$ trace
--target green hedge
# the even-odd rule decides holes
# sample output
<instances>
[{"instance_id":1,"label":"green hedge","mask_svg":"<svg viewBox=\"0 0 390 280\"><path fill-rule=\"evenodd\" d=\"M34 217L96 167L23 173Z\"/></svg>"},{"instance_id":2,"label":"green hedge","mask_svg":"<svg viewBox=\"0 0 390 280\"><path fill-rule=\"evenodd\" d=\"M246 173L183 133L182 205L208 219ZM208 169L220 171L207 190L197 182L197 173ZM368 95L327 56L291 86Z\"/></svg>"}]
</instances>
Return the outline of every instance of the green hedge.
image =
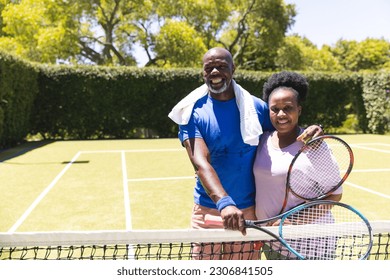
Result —
<instances>
[{"instance_id":1,"label":"green hedge","mask_svg":"<svg viewBox=\"0 0 390 280\"><path fill-rule=\"evenodd\" d=\"M329 128L341 127L351 113L355 113L359 118L359 125L353 129L365 132L367 129L367 124L362 96L361 80L360 76L352 73L326 73L304 72L302 74L306 76L309 82L309 91L306 102L303 106L303 112L300 118L300 122L303 126L315 123L320 123ZM240 74L236 75L239 82L252 93L258 97L262 97L262 86L271 73L244 72Z\"/></svg>"},{"instance_id":2,"label":"green hedge","mask_svg":"<svg viewBox=\"0 0 390 280\"><path fill-rule=\"evenodd\" d=\"M30 64L16 58L0 52L0 147L4 147L13 145L23 140L30 131L33 119L32 114L33 101L34 101L38 93L38 87L37 80L38 74Z\"/></svg>"},{"instance_id":3,"label":"green hedge","mask_svg":"<svg viewBox=\"0 0 390 280\"><path fill-rule=\"evenodd\" d=\"M390 72L377 72L379 73L374 73L364 74L362 83L363 91L362 95L364 102L365 108L367 108L368 131L373 133L377 133L382 134L386 132L390 131Z\"/></svg>"},{"instance_id":4,"label":"green hedge","mask_svg":"<svg viewBox=\"0 0 390 280\"><path fill-rule=\"evenodd\" d=\"M193 88L201 84L199 77L199 71L189 69L181 71L131 68L83 67L46 66L41 68L39 76L39 94L35 104L35 125L32 133L40 133L48 138L74 138L81 139L139 137L139 131L147 129L160 137L173 137L175 128L172 122L168 120L167 115L171 107L186 93L189 88Z\"/></svg>"},{"instance_id":5,"label":"green hedge","mask_svg":"<svg viewBox=\"0 0 390 280\"><path fill-rule=\"evenodd\" d=\"M5 147L21 141L29 134L39 134L50 139L91 139L114 138L167 137L177 137L177 126L167 116L172 107L182 98L196 87L202 84L201 69L165 69L118 67L35 65L1 54L0 59L0 146ZM353 119L353 132L385 133L389 131L389 73L319 73L309 72L303 74L309 79L310 89L301 119L302 124L322 123L329 132L337 132ZM271 73L244 71L236 71L235 78L239 84L258 97L262 96L262 86Z\"/></svg>"}]
</instances>

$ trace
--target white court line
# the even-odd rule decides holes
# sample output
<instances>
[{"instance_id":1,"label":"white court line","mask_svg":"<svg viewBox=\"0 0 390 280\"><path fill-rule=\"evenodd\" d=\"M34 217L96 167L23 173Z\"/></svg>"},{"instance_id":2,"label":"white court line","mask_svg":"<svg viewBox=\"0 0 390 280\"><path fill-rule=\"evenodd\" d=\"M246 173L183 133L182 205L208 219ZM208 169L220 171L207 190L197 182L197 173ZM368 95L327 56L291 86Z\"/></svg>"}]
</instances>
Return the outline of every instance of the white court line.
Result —
<instances>
[{"instance_id":1,"label":"white court line","mask_svg":"<svg viewBox=\"0 0 390 280\"><path fill-rule=\"evenodd\" d=\"M35 200L17 221L8 231L10 233L15 232L37 206L49 192L58 182L65 173L77 159L81 154L100 153L121 153L122 162L123 184L126 225L126 229L131 230L132 226L129 195L128 182L154 181L169 180L181 180L194 179L196 176L170 177L142 178L136 179L128 179L126 164L125 153L154 152L182 152L184 149L142 149L138 150L110 150L88 151L79 151L65 167ZM390 196L347 182L344 183L351 186L389 199ZM361 170L355 170L352 172L388 172L390 169L363 169ZM390 151L380 150L357 146L359 148L389 153Z\"/></svg>"},{"instance_id":2,"label":"white court line","mask_svg":"<svg viewBox=\"0 0 390 280\"><path fill-rule=\"evenodd\" d=\"M361 146L359 145L366 146L385 146L390 147L390 144L384 143L379 143L372 142L368 143L353 143L350 145L356 145Z\"/></svg>"},{"instance_id":3,"label":"white court line","mask_svg":"<svg viewBox=\"0 0 390 280\"><path fill-rule=\"evenodd\" d=\"M355 188L368 192L379 196L387 199L390 199L390 196L379 192L375 191L372 190L355 184L348 182L344 182L344 184L348 185Z\"/></svg>"},{"instance_id":4,"label":"white court line","mask_svg":"<svg viewBox=\"0 0 390 280\"><path fill-rule=\"evenodd\" d=\"M381 169L355 169L351 172L354 173L363 173L378 172L390 172L390 168L385 168Z\"/></svg>"},{"instance_id":5,"label":"white court line","mask_svg":"<svg viewBox=\"0 0 390 280\"><path fill-rule=\"evenodd\" d=\"M131 212L130 205L130 200L128 186L128 180L127 169L126 164L125 151L122 151L121 154L122 167L123 181L124 202L125 212L126 230L131 230L132 228Z\"/></svg>"},{"instance_id":6,"label":"white court line","mask_svg":"<svg viewBox=\"0 0 390 280\"><path fill-rule=\"evenodd\" d=\"M127 150L109 150L87 151L79 151L73 158L55 178L43 191L34 201L23 214L7 232L11 233L15 232L37 206L44 198L49 192L58 182L65 173L77 159L81 154L102 153L121 153L122 157L123 188L124 189L126 218L126 228L131 229L132 226L130 207L129 195L127 183L128 182L127 175L127 170L125 167L125 153L130 153L153 152L183 152L183 149L173 148L175 149L149 149Z\"/></svg>"},{"instance_id":7,"label":"white court line","mask_svg":"<svg viewBox=\"0 0 390 280\"><path fill-rule=\"evenodd\" d=\"M35 200L24 213L8 231L8 233L12 233L16 231L21 224L22 224L35 208L56 184L65 173L70 167L77 159L80 155L79 151L73 158L55 178L44 190Z\"/></svg>"},{"instance_id":8,"label":"white court line","mask_svg":"<svg viewBox=\"0 0 390 280\"><path fill-rule=\"evenodd\" d=\"M136 153L155 152L183 152L186 150L184 149L173 148L171 149L143 149L125 150L100 150L92 151L94 150L86 151L80 151L80 153L90 154L93 153L123 153L121 152L130 153Z\"/></svg>"},{"instance_id":9,"label":"white court line","mask_svg":"<svg viewBox=\"0 0 390 280\"><path fill-rule=\"evenodd\" d=\"M366 147L355 144L351 144L350 146L354 148L362 149L367 150L379 152L384 153L389 153L390 155L390 151L389 150L385 150L373 148Z\"/></svg>"},{"instance_id":10,"label":"white court line","mask_svg":"<svg viewBox=\"0 0 390 280\"><path fill-rule=\"evenodd\" d=\"M121 155L122 171L123 183L124 201L126 230L132 230L132 221L131 217L130 200L128 185L128 176L127 172L126 161L125 152L123 151L122 150ZM134 254L134 250L132 245L129 245L128 252L129 256Z\"/></svg>"},{"instance_id":11,"label":"white court line","mask_svg":"<svg viewBox=\"0 0 390 280\"><path fill-rule=\"evenodd\" d=\"M163 177L147 178L129 179L126 181L131 182L136 182L153 181L172 180L180 180L195 179L195 177L193 176L185 176L183 177Z\"/></svg>"}]
</instances>

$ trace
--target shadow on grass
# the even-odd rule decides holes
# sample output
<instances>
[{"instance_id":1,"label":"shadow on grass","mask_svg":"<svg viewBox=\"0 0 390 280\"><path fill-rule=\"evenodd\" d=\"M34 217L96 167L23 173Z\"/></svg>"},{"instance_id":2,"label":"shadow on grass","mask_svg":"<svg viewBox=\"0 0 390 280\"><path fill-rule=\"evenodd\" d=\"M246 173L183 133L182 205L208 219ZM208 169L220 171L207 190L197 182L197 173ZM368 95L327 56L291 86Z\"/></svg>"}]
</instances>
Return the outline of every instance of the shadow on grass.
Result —
<instances>
[{"instance_id":1,"label":"shadow on grass","mask_svg":"<svg viewBox=\"0 0 390 280\"><path fill-rule=\"evenodd\" d=\"M52 140L41 140L43 141L38 141L26 142L15 147L10 148L2 150L0 150L0 163L4 162L11 159L16 158L29 152L50 144L56 141Z\"/></svg>"}]
</instances>

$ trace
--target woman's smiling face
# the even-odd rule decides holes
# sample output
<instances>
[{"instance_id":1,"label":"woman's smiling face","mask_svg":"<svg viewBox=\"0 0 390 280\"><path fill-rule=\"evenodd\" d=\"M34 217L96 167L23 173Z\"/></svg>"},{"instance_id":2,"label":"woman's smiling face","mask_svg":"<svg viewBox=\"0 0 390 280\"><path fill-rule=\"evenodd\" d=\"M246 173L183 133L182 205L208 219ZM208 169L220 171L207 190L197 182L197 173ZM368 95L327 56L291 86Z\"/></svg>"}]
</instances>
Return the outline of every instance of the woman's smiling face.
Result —
<instances>
[{"instance_id":1,"label":"woman's smiling face","mask_svg":"<svg viewBox=\"0 0 390 280\"><path fill-rule=\"evenodd\" d=\"M291 88L282 87L274 90L269 97L268 101L270 112L270 118L273 125L278 132L283 133L295 132L298 125L299 116L301 112L301 107L298 103L298 93Z\"/></svg>"}]
</instances>

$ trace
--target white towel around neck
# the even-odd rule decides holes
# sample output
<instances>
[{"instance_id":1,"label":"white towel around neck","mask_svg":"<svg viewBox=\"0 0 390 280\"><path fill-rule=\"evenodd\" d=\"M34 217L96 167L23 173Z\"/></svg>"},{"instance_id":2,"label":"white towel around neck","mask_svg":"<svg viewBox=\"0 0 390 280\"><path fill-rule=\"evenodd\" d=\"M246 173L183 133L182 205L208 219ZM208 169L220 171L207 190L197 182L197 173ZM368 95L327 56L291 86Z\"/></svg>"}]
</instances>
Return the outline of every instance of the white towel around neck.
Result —
<instances>
[{"instance_id":1,"label":"white towel around neck","mask_svg":"<svg viewBox=\"0 0 390 280\"><path fill-rule=\"evenodd\" d=\"M240 130L244 143L254 146L258 145L259 137L263 132L261 127L251 94L244 89L233 80L232 79L236 101L240 114ZM186 125L191 117L193 108L197 100L208 94L208 88L206 84L203 85L194 90L185 97L176 105L174 107L168 115L174 122L180 125Z\"/></svg>"}]
</instances>

